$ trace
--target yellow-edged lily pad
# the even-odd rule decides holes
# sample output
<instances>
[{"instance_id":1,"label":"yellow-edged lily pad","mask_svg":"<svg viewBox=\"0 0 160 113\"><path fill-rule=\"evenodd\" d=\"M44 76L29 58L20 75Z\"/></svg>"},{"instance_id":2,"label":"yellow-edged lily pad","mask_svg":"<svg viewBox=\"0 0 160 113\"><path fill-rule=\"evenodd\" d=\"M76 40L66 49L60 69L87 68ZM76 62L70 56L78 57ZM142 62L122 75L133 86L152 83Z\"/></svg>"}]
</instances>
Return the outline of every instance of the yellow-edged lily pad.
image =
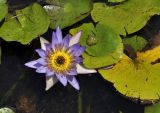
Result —
<instances>
[{"instance_id":1,"label":"yellow-edged lily pad","mask_svg":"<svg viewBox=\"0 0 160 113\"><path fill-rule=\"evenodd\" d=\"M122 59L111 69L107 70L103 69L99 70L100 73L104 78L105 79L113 83L114 86L119 92L128 97L133 98L144 100L153 100L151 101L158 100L160 97L160 64L158 61L160 57L160 46L157 47L151 50L149 50L145 52L137 52L137 58L133 60L128 57L129 56L124 55Z\"/></svg>"}]
</instances>

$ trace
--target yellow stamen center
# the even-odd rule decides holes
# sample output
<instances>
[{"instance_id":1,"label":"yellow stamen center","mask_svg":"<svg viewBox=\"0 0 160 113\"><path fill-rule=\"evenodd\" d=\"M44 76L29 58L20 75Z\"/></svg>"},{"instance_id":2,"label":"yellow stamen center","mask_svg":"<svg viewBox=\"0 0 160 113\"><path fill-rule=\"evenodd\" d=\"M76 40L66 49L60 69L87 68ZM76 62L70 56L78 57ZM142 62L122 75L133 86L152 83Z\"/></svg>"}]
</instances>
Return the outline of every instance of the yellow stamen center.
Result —
<instances>
[{"instance_id":1,"label":"yellow stamen center","mask_svg":"<svg viewBox=\"0 0 160 113\"><path fill-rule=\"evenodd\" d=\"M71 54L70 54L65 51L61 50L61 51L59 50L57 51L56 51L52 53L49 54L47 59L48 65L48 67L52 70L57 73L65 73L65 72L70 70L72 67L73 58Z\"/></svg>"}]
</instances>

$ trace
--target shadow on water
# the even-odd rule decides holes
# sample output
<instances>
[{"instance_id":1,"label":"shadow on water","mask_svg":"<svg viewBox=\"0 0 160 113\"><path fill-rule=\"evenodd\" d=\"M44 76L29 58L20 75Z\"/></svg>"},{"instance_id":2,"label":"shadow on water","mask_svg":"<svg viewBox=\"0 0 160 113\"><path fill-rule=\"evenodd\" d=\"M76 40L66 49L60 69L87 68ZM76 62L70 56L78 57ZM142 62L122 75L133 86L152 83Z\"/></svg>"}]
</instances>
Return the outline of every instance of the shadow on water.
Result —
<instances>
[{"instance_id":1,"label":"shadow on water","mask_svg":"<svg viewBox=\"0 0 160 113\"><path fill-rule=\"evenodd\" d=\"M144 109L142 105L136 104L131 101L126 99L117 93L111 84L106 82L102 78L99 74L93 74L92 76L84 75L78 75L78 79L81 87L81 91L77 91L70 86L64 87L59 83L58 83L48 91L45 93L45 80L43 75L44 74L40 75L34 72L35 71L24 66L24 63L31 60L36 58L38 56L33 49L39 48L39 44L37 44L38 40L34 40L30 46L23 46L19 44L14 42L10 43L2 42L2 53L3 51L2 63L0 66L0 107L6 106L11 107L18 113L121 113L120 110L124 113L143 113Z\"/></svg>"}]
</instances>

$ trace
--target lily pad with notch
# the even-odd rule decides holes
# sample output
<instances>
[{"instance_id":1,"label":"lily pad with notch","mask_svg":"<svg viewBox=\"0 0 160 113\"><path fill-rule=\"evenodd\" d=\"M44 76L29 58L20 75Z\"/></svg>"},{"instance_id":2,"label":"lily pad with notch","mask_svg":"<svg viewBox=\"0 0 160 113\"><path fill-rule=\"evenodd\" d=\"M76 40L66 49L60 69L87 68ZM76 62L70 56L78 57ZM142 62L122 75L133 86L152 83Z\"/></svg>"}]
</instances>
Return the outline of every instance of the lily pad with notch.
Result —
<instances>
[{"instance_id":1,"label":"lily pad with notch","mask_svg":"<svg viewBox=\"0 0 160 113\"><path fill-rule=\"evenodd\" d=\"M114 32L114 30L109 27L105 26L106 25L97 24L95 28L92 23L86 23L77 28L71 29L70 32L72 35L81 30L82 30L82 37L80 41L81 45L86 46L86 53L83 54L83 58L84 58L83 62L86 67L89 68L98 68L110 65L116 63L122 55L123 53L123 46L122 41L119 35Z\"/></svg>"},{"instance_id":2,"label":"lily pad with notch","mask_svg":"<svg viewBox=\"0 0 160 113\"><path fill-rule=\"evenodd\" d=\"M23 44L27 44L33 40L33 39L46 32L48 29L50 21L49 22L49 17L43 8L39 4L35 3L33 3L33 4L21 10L17 10L16 12L16 16L14 16L10 14L7 15L4 22L0 28L0 37L7 41L17 41Z\"/></svg>"},{"instance_id":3,"label":"lily pad with notch","mask_svg":"<svg viewBox=\"0 0 160 113\"><path fill-rule=\"evenodd\" d=\"M130 34L135 32L138 31L145 26L148 21L152 16L157 14L158 16L160 13L160 1L158 0L127 0L129 1L125 1L125 2L115 6L108 6L107 4L103 3L95 3L92 11L91 14L92 17L95 22L99 22L102 24L104 24L111 27L118 33L125 36L127 33Z\"/></svg>"}]
</instances>

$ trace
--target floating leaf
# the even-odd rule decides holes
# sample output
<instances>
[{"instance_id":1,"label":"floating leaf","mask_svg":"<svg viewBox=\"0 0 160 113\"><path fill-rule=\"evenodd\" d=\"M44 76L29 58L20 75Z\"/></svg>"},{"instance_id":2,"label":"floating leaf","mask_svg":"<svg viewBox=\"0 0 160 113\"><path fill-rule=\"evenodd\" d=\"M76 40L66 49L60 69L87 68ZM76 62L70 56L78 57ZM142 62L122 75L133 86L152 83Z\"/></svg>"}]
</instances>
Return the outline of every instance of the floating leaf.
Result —
<instances>
[{"instance_id":1,"label":"floating leaf","mask_svg":"<svg viewBox=\"0 0 160 113\"><path fill-rule=\"evenodd\" d=\"M145 52L137 52L137 58L134 60L130 59L129 57L124 55L124 56L112 69L106 70L99 70L100 73L104 78L105 79L113 83L115 87L119 92L128 97L133 98L139 98L142 100L147 100L147 101L151 100L155 100L159 99L160 91L160 64L158 61L160 57L160 46L157 47L151 50L149 50Z\"/></svg>"},{"instance_id":2,"label":"floating leaf","mask_svg":"<svg viewBox=\"0 0 160 113\"><path fill-rule=\"evenodd\" d=\"M83 54L84 60L83 62L86 67L91 68L97 68L102 67L113 64L113 63L117 62L123 53L123 45L121 42L121 38L110 28L106 26L99 24L97 24L95 28L92 23L86 23L88 24L84 24L77 28L70 30L71 34L74 34L79 31L82 30L82 37L80 41L81 45L86 46L86 53Z\"/></svg>"},{"instance_id":3,"label":"floating leaf","mask_svg":"<svg viewBox=\"0 0 160 113\"><path fill-rule=\"evenodd\" d=\"M31 5L30 6L25 8L21 10L17 10L16 13L16 17L13 16L9 14L6 16L5 21L1 27L0 30L0 37L7 41L17 41L23 43L21 44L26 44L30 42L33 39L46 32L48 28L49 24L49 18L46 12L45 11L39 4L35 3Z\"/></svg>"},{"instance_id":4,"label":"floating leaf","mask_svg":"<svg viewBox=\"0 0 160 113\"><path fill-rule=\"evenodd\" d=\"M151 106L145 107L145 113L160 113L160 103L158 103L156 104Z\"/></svg>"},{"instance_id":5,"label":"floating leaf","mask_svg":"<svg viewBox=\"0 0 160 113\"><path fill-rule=\"evenodd\" d=\"M128 37L123 39L123 43L126 44L127 44L134 48L135 51L139 51L143 49L146 45L148 42L143 38L139 36L135 35L132 37Z\"/></svg>"},{"instance_id":6,"label":"floating leaf","mask_svg":"<svg viewBox=\"0 0 160 113\"><path fill-rule=\"evenodd\" d=\"M156 14L160 14L160 1L158 0L129 0L121 4L114 6L108 6L104 3L95 3L94 6L93 10L91 13L92 17L95 22L99 22L102 24L104 24L111 27L118 33L122 35L126 35L126 31L129 34L133 33L139 30L146 25L147 21L151 18L150 17Z\"/></svg>"},{"instance_id":7,"label":"floating leaf","mask_svg":"<svg viewBox=\"0 0 160 113\"><path fill-rule=\"evenodd\" d=\"M7 0L0 0L0 23L1 21L6 15L8 11L8 5L6 4Z\"/></svg>"},{"instance_id":8,"label":"floating leaf","mask_svg":"<svg viewBox=\"0 0 160 113\"><path fill-rule=\"evenodd\" d=\"M58 26L60 26L62 28L66 28L64 27L70 26L77 22L81 20L90 14L90 12L92 9L93 5L91 1L92 0L47 0L45 1L51 5L45 5L44 8L48 13L51 19L50 20L51 22L50 27L54 29Z\"/></svg>"},{"instance_id":9,"label":"floating leaf","mask_svg":"<svg viewBox=\"0 0 160 113\"><path fill-rule=\"evenodd\" d=\"M108 2L122 2L127 0L108 0Z\"/></svg>"}]
</instances>

